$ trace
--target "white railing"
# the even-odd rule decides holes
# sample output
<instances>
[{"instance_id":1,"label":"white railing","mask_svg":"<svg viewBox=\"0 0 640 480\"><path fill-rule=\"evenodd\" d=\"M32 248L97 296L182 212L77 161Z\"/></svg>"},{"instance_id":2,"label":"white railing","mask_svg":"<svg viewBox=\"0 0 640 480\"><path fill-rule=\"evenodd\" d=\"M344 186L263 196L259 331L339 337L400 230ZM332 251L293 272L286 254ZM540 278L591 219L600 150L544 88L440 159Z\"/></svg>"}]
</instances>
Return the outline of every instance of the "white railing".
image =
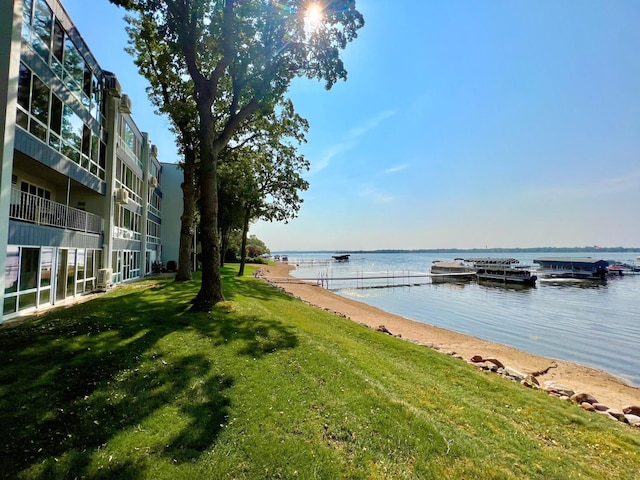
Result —
<instances>
[{"instance_id":1,"label":"white railing","mask_svg":"<svg viewBox=\"0 0 640 480\"><path fill-rule=\"evenodd\" d=\"M103 218L88 212L71 207L12 188L11 195L10 218L17 220L38 224L73 230L99 234L102 232Z\"/></svg>"},{"instance_id":2,"label":"white railing","mask_svg":"<svg viewBox=\"0 0 640 480\"><path fill-rule=\"evenodd\" d=\"M128 240L132 240L139 241L141 240L141 233L137 232L124 228L120 227L114 227L114 231L113 238Z\"/></svg>"}]
</instances>

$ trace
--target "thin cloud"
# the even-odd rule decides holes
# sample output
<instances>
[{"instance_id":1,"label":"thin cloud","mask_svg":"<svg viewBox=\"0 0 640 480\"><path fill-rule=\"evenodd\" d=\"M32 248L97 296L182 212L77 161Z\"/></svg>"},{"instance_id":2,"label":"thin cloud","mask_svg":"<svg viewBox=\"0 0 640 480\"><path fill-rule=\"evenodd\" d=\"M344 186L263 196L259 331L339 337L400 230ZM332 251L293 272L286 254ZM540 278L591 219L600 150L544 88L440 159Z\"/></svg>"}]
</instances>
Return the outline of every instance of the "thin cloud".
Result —
<instances>
[{"instance_id":1,"label":"thin cloud","mask_svg":"<svg viewBox=\"0 0 640 480\"><path fill-rule=\"evenodd\" d=\"M370 119L362 125L354 128L347 133L347 138L351 139L355 139L360 137L370 131L375 129L385 120L396 115L398 111L394 109L395 110L387 110L380 113L374 117Z\"/></svg>"},{"instance_id":2,"label":"thin cloud","mask_svg":"<svg viewBox=\"0 0 640 480\"><path fill-rule=\"evenodd\" d=\"M360 196L369 200L376 204L386 204L392 202L395 198L394 196L371 188L366 188L361 190L359 194Z\"/></svg>"},{"instance_id":3,"label":"thin cloud","mask_svg":"<svg viewBox=\"0 0 640 480\"><path fill-rule=\"evenodd\" d=\"M383 171L383 174L391 174L399 172L408 168L410 164L401 164L389 168Z\"/></svg>"},{"instance_id":4,"label":"thin cloud","mask_svg":"<svg viewBox=\"0 0 640 480\"><path fill-rule=\"evenodd\" d=\"M335 144L331 145L324 149L319 159L312 161L310 174L314 174L328 167L332 159L339 155L356 147L357 143L356 140L371 131L379 127L379 125L387 119L397 114L398 110L387 110L380 113L363 124L350 130L341 141Z\"/></svg>"},{"instance_id":5,"label":"thin cloud","mask_svg":"<svg viewBox=\"0 0 640 480\"><path fill-rule=\"evenodd\" d=\"M354 148L357 143L350 141L339 143L330 146L324 149L319 159L311 163L310 175L316 173L322 170L327 167L333 158L341 154Z\"/></svg>"}]
</instances>

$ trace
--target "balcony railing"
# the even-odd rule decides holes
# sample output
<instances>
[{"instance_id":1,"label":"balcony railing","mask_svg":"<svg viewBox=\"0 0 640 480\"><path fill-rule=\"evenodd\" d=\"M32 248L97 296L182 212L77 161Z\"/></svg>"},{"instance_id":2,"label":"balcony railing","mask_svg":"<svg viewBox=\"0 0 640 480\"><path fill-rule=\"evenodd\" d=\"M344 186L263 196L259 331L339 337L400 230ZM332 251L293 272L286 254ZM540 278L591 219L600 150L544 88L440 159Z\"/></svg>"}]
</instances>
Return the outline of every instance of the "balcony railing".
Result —
<instances>
[{"instance_id":1,"label":"balcony railing","mask_svg":"<svg viewBox=\"0 0 640 480\"><path fill-rule=\"evenodd\" d=\"M50 226L89 233L101 234L102 230L103 221L101 217L91 213L71 207L12 188L11 195L10 218L40 225Z\"/></svg>"}]
</instances>

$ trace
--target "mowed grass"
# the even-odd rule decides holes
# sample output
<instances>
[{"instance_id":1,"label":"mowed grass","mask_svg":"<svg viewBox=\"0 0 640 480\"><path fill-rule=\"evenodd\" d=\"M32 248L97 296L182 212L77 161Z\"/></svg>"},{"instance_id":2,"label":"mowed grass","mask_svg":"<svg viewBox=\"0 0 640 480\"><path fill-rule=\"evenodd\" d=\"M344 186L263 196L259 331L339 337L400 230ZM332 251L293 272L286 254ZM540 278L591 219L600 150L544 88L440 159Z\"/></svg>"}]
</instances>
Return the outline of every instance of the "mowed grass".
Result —
<instances>
[{"instance_id":1,"label":"mowed grass","mask_svg":"<svg viewBox=\"0 0 640 480\"><path fill-rule=\"evenodd\" d=\"M234 268L223 269L226 301L209 314L189 313L190 301L199 289L198 281L178 285L170 279L150 279L118 288L91 301L69 308L55 310L17 325L0 327L0 474L2 478L226 479L338 479L432 479L576 479L635 479L640 471L640 431L478 370L460 361L422 346L376 332L354 322L304 304L249 275L239 279Z\"/></svg>"}]
</instances>

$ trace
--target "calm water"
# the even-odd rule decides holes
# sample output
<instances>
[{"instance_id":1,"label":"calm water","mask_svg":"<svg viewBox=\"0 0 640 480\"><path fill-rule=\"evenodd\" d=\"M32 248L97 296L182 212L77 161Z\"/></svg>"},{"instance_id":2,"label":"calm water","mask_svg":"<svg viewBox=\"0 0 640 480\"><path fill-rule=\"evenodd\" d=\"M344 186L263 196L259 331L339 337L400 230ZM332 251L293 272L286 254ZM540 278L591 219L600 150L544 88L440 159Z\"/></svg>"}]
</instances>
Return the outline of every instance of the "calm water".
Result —
<instances>
[{"instance_id":1,"label":"calm water","mask_svg":"<svg viewBox=\"0 0 640 480\"><path fill-rule=\"evenodd\" d=\"M454 254L388 253L353 254L350 262L340 263L332 262L309 264L309 260L330 259L329 253L288 254L290 264L298 260L298 268L291 274L301 278L340 277L352 280L331 281L328 286L341 295L411 319L508 345L546 357L562 359L605 370L636 386L640 386L640 275L611 279L604 285L551 284L539 281L535 288L516 289L475 283L428 283L422 286L366 289L354 288L382 280L365 280L369 276L397 275L396 284L404 283L402 275L428 273L433 260L453 260ZM563 254L495 254L491 256L512 256L529 266L534 258L541 256L590 256L596 259L630 261L636 258L640 253L593 253ZM429 282L428 278L415 278L410 282Z\"/></svg>"}]
</instances>

